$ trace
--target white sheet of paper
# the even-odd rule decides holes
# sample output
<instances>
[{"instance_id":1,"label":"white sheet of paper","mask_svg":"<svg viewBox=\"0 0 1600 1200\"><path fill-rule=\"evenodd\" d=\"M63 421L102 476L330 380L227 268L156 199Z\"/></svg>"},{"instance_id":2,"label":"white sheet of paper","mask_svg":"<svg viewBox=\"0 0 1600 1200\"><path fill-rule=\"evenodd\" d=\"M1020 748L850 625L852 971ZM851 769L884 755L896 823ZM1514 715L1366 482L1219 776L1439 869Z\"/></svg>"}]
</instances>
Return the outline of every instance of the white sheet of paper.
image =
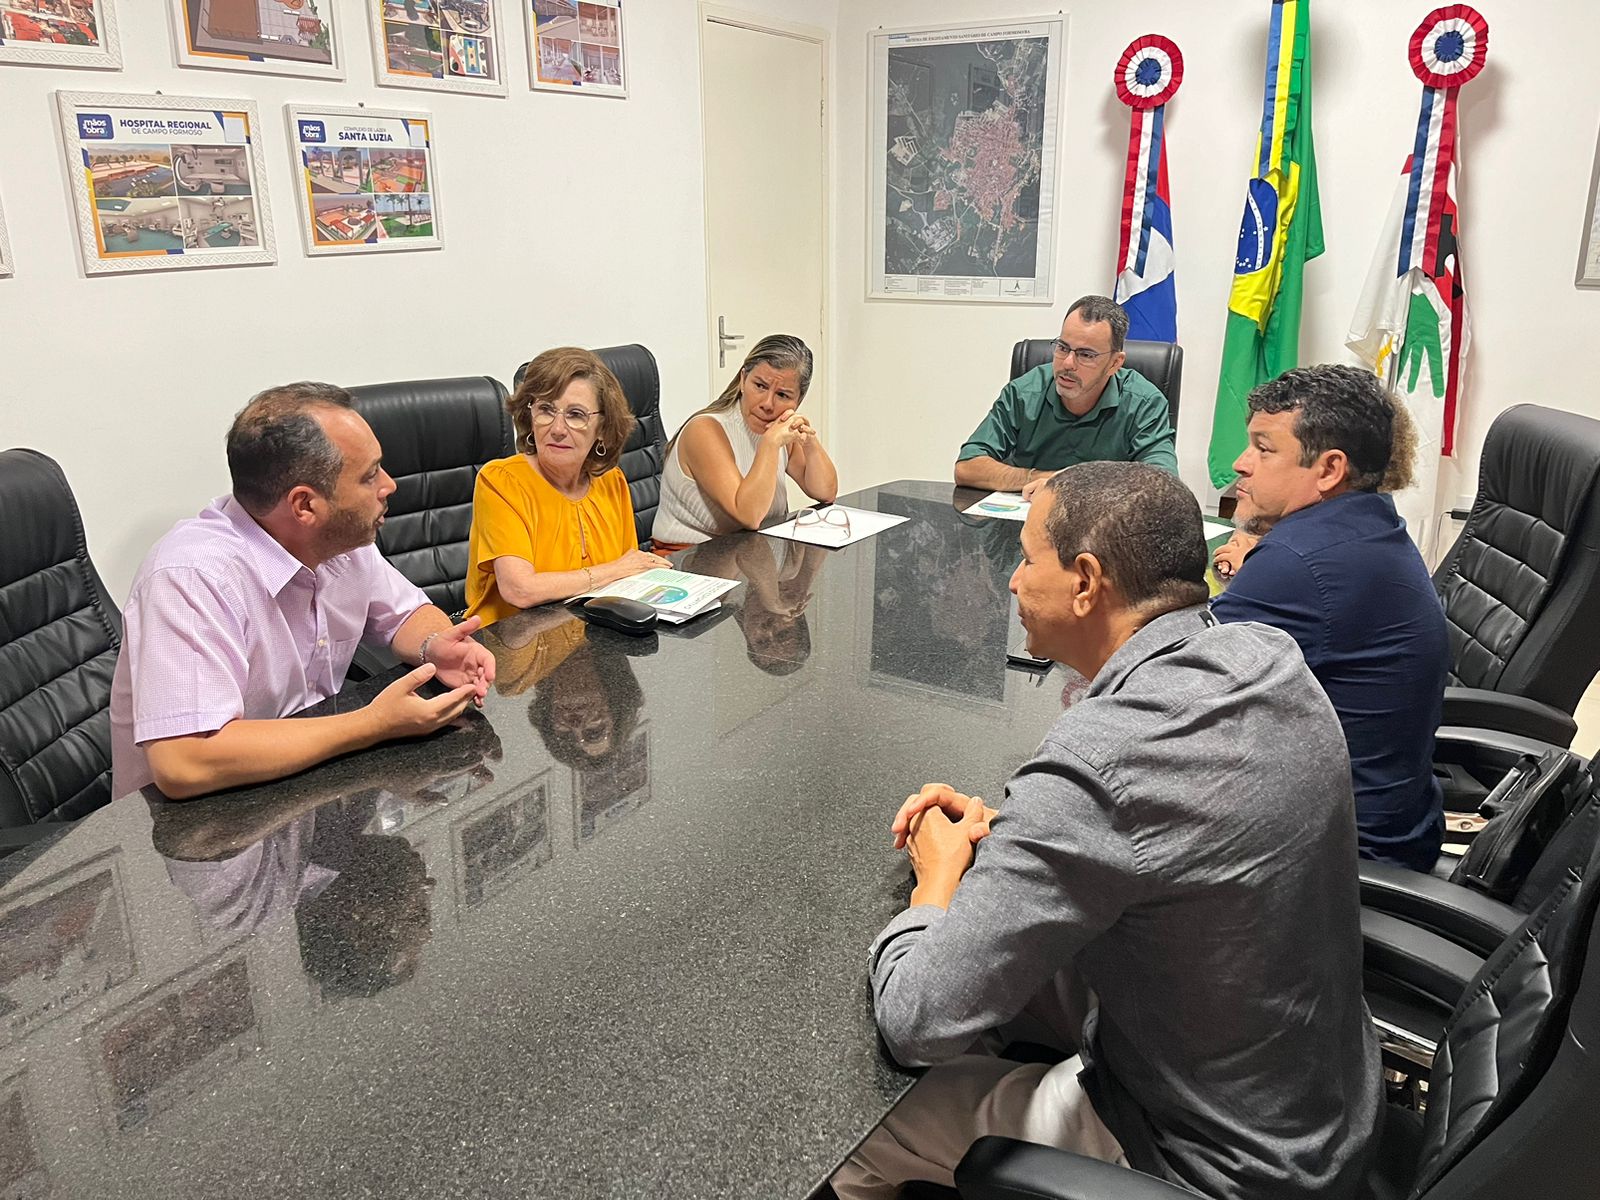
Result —
<instances>
[{"instance_id":1,"label":"white sheet of paper","mask_svg":"<svg viewBox=\"0 0 1600 1200\"><path fill-rule=\"evenodd\" d=\"M600 595L618 596L641 601L654 607L662 619L677 624L710 609L720 603L720 597L739 585L739 581L661 568L656 568L612 583L589 593L584 593L584 597Z\"/></svg>"},{"instance_id":2,"label":"white sheet of paper","mask_svg":"<svg viewBox=\"0 0 1600 1200\"><path fill-rule=\"evenodd\" d=\"M1204 539L1208 542L1217 537L1227 535L1231 536L1234 531L1233 526L1207 520L1203 522L1204 534Z\"/></svg>"},{"instance_id":3,"label":"white sheet of paper","mask_svg":"<svg viewBox=\"0 0 1600 1200\"><path fill-rule=\"evenodd\" d=\"M905 516L856 509L840 505L833 505L826 508L847 513L850 524L848 534L843 527L827 524L811 524L798 528L794 519L761 530L765 535L828 547L842 547L862 540L908 520Z\"/></svg>"},{"instance_id":4,"label":"white sheet of paper","mask_svg":"<svg viewBox=\"0 0 1600 1200\"><path fill-rule=\"evenodd\" d=\"M1020 521L1025 521L1031 506L1029 502L1022 499L1020 493L993 492L965 510L963 515L970 515Z\"/></svg>"}]
</instances>

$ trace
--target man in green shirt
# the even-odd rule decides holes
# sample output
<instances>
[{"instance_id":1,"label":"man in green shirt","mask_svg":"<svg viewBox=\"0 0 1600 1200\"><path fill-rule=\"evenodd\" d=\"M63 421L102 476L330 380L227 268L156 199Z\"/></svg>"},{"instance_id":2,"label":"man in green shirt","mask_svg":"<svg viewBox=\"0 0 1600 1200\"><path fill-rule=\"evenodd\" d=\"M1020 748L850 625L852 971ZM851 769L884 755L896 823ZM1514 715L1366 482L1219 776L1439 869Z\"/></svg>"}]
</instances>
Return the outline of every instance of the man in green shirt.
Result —
<instances>
[{"instance_id":1,"label":"man in green shirt","mask_svg":"<svg viewBox=\"0 0 1600 1200\"><path fill-rule=\"evenodd\" d=\"M1128 317L1119 304L1104 296L1085 296L1069 307L1051 361L1008 383L986 417L961 448L954 470L957 485L1031 495L1031 488L1066 466L1094 460L1144 462L1177 474L1175 438L1166 397L1143 376L1123 366Z\"/></svg>"}]
</instances>

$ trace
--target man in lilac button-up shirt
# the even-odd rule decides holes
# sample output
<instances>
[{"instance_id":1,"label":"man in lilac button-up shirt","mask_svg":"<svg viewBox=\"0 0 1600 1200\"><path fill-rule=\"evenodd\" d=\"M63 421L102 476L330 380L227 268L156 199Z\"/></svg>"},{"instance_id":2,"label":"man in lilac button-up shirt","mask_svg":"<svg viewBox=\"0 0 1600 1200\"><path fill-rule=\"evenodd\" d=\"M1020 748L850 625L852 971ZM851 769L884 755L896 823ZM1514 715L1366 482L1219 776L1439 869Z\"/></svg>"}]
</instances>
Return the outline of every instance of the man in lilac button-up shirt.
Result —
<instances>
[{"instance_id":1,"label":"man in lilac button-up shirt","mask_svg":"<svg viewBox=\"0 0 1600 1200\"><path fill-rule=\"evenodd\" d=\"M494 656L469 636L480 625L476 619L457 625L384 560L373 544L395 484L382 467L380 446L342 388L299 382L260 393L237 416L226 440L234 491L176 526L154 547L135 577L124 615L124 637L112 687L113 785L118 796L155 781L168 796L178 798L287 776L336 755L396 737L432 733L485 695L494 677ZM359 711L312 719L282 719L337 692L361 641L387 646L403 661L421 664ZM426 700L416 690L435 676L452 691Z\"/></svg>"}]
</instances>

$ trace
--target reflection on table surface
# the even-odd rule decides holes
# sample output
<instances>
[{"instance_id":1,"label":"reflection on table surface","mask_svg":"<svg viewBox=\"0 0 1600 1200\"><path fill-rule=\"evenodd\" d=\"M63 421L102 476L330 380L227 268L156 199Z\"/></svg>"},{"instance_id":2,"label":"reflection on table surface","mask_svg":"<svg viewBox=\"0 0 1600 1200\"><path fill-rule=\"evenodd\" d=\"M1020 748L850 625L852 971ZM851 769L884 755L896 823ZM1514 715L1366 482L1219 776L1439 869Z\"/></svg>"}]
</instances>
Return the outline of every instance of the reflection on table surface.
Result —
<instances>
[{"instance_id":1,"label":"reflection on table surface","mask_svg":"<svg viewBox=\"0 0 1600 1200\"><path fill-rule=\"evenodd\" d=\"M1006 646L1021 641L1007 589L1021 525L960 515L977 494L914 481L865 490L844 501L910 518L877 537L834 551L746 533L683 552L680 566L741 581L718 614L638 640L585 624L560 607L522 613L483 632L499 670L487 703L435 737L373 748L277 783L177 804L152 791L122 798L61 836L0 864L0 1193L22 1195L352 1194L805 1197L911 1082L880 1054L871 1019L865 948L908 893L906 862L889 848L888 819L910 789L940 778L994 798L1061 708L1065 672L1035 676L1005 667ZM362 705L387 680L352 685L317 711Z\"/></svg>"}]
</instances>

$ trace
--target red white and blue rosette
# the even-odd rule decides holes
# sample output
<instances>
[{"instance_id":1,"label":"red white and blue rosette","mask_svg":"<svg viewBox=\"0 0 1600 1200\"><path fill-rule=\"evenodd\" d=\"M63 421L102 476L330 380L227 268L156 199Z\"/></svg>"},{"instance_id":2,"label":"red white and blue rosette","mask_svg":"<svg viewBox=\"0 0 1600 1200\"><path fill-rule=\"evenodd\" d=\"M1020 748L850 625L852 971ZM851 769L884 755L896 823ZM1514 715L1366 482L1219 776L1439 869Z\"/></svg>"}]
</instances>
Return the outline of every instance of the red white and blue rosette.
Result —
<instances>
[{"instance_id":1,"label":"red white and blue rosette","mask_svg":"<svg viewBox=\"0 0 1600 1200\"><path fill-rule=\"evenodd\" d=\"M1432 278L1443 273L1442 260L1452 252L1455 237L1441 237L1450 205L1449 180L1455 157L1457 130L1456 112L1460 87L1478 75L1487 60L1488 26L1482 15L1467 5L1453 4L1436 9L1423 20L1411 38L1409 56L1413 70L1424 84L1415 138L1398 266L1400 273L1420 267Z\"/></svg>"},{"instance_id":2,"label":"red white and blue rosette","mask_svg":"<svg viewBox=\"0 0 1600 1200\"><path fill-rule=\"evenodd\" d=\"M1410 61L1413 71L1425 85L1435 88L1455 88L1469 82L1482 70L1487 58L1488 26L1484 17L1469 5L1451 4L1434 10L1417 26L1410 43Z\"/></svg>"},{"instance_id":3,"label":"red white and blue rosette","mask_svg":"<svg viewBox=\"0 0 1600 1200\"><path fill-rule=\"evenodd\" d=\"M1135 109L1153 109L1166 104L1176 93L1183 77L1183 57L1176 44L1165 36L1150 34L1137 38L1128 46L1119 60L1114 73L1114 81L1117 93L1122 102Z\"/></svg>"},{"instance_id":4,"label":"red white and blue rosette","mask_svg":"<svg viewBox=\"0 0 1600 1200\"><path fill-rule=\"evenodd\" d=\"M1113 294L1128 314L1131 335L1142 340L1177 341L1173 238L1164 138L1165 104L1174 97L1183 76L1183 58L1176 44L1167 37L1151 34L1136 38L1123 53L1114 71L1114 82L1119 98L1132 109L1121 219L1118 272Z\"/></svg>"}]
</instances>

